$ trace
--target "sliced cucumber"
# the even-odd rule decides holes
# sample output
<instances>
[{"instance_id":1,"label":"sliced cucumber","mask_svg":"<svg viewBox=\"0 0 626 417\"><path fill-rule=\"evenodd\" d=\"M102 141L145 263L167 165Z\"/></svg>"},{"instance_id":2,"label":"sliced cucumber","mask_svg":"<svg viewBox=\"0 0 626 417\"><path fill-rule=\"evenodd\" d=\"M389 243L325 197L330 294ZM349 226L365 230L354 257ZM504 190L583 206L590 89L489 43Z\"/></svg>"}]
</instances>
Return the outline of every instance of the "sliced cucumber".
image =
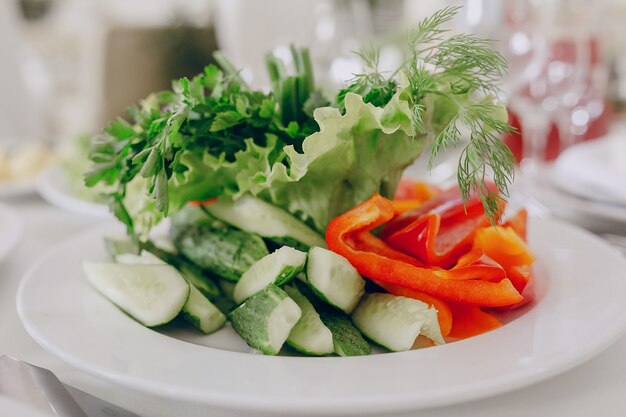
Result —
<instances>
[{"instance_id":1,"label":"sliced cucumber","mask_svg":"<svg viewBox=\"0 0 626 417\"><path fill-rule=\"evenodd\" d=\"M278 286L281 286L289 281L303 270L306 262L307 257L306 253L290 247L285 246L264 257L255 263L245 272L237 283L234 290L234 299L236 303L240 304L252 295L266 287L269 284L273 283Z\"/></svg>"},{"instance_id":2,"label":"sliced cucumber","mask_svg":"<svg viewBox=\"0 0 626 417\"><path fill-rule=\"evenodd\" d=\"M317 295L325 301L330 304L349 314L355 308L364 292L365 282L354 267L343 257L329 250L318 247L314 247L309 250L307 265L307 278L308 282Z\"/></svg>"},{"instance_id":3,"label":"sliced cucumber","mask_svg":"<svg viewBox=\"0 0 626 417\"><path fill-rule=\"evenodd\" d=\"M421 301L404 297L381 293L366 295L351 315L354 323L364 335L376 343L392 351L405 351L411 349L417 337L422 329L428 329L429 335L424 335L430 338L437 344L445 343L441 334L438 323L436 310Z\"/></svg>"},{"instance_id":4,"label":"sliced cucumber","mask_svg":"<svg viewBox=\"0 0 626 417\"><path fill-rule=\"evenodd\" d=\"M189 284L177 270L168 265L129 265L110 263L96 263L84 262L83 267L88 279L97 290L122 310L142 324L148 327L153 327L167 323L178 315L189 297Z\"/></svg>"},{"instance_id":5,"label":"sliced cucumber","mask_svg":"<svg viewBox=\"0 0 626 417\"><path fill-rule=\"evenodd\" d=\"M140 248L138 244L127 237L123 236L117 237L109 236L104 238L105 243L105 247L110 257L114 258L118 255L127 253L132 254L138 255L140 252Z\"/></svg>"},{"instance_id":6,"label":"sliced cucumber","mask_svg":"<svg viewBox=\"0 0 626 417\"><path fill-rule=\"evenodd\" d=\"M182 310L183 316L192 323L205 334L209 334L221 328L226 323L226 316L212 303L197 289L191 284L189 297Z\"/></svg>"},{"instance_id":7,"label":"sliced cucumber","mask_svg":"<svg viewBox=\"0 0 626 417\"><path fill-rule=\"evenodd\" d=\"M294 286L285 286L284 290L289 296L300 308L302 312L301 318L292 329L286 342L292 347L297 350L308 355L328 355L334 353L333 337L331 331L324 325L314 307L308 299Z\"/></svg>"},{"instance_id":8,"label":"sliced cucumber","mask_svg":"<svg viewBox=\"0 0 626 417\"><path fill-rule=\"evenodd\" d=\"M275 240L279 243L294 240L303 244L307 247L316 246L325 247L326 243L320 235L304 223L285 211L271 204L250 195L246 195L234 201L221 199L214 203L206 205L205 209L214 216L242 230L262 236L271 240Z\"/></svg>"},{"instance_id":9,"label":"sliced cucumber","mask_svg":"<svg viewBox=\"0 0 626 417\"><path fill-rule=\"evenodd\" d=\"M174 239L174 243L185 257L199 267L221 277L235 282L256 262L269 253L264 242L259 236L228 227L224 228L212 228L208 226L197 227L189 225L186 229L178 231Z\"/></svg>"},{"instance_id":10,"label":"sliced cucumber","mask_svg":"<svg viewBox=\"0 0 626 417\"><path fill-rule=\"evenodd\" d=\"M250 346L268 355L277 355L301 316L301 311L297 304L282 290L271 283L266 288L252 296L243 304L234 310L230 315L233 327Z\"/></svg>"},{"instance_id":11,"label":"sliced cucumber","mask_svg":"<svg viewBox=\"0 0 626 417\"><path fill-rule=\"evenodd\" d=\"M341 356L356 356L369 355L371 352L371 347L358 330L346 315L335 308L330 306L321 300L311 289L307 284L301 281L294 281L295 285L306 298L311 302L318 313L323 324L331 331L334 349L335 353Z\"/></svg>"}]
</instances>

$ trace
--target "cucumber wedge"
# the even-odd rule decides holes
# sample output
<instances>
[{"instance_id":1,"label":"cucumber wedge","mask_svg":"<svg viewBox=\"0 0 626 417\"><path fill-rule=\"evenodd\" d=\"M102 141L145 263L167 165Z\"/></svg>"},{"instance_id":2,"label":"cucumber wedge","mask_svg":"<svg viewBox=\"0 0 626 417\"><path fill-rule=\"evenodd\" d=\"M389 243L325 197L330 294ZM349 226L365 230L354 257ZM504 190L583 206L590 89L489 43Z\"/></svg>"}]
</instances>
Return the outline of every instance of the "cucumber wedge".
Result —
<instances>
[{"instance_id":1,"label":"cucumber wedge","mask_svg":"<svg viewBox=\"0 0 626 417\"><path fill-rule=\"evenodd\" d=\"M363 337L359 330L355 327L348 317L341 312L329 310L320 310L320 317L325 326L331 331L333 339L333 345L335 353L340 356L358 356L369 355L371 352L371 346Z\"/></svg>"},{"instance_id":2,"label":"cucumber wedge","mask_svg":"<svg viewBox=\"0 0 626 417\"><path fill-rule=\"evenodd\" d=\"M323 324L331 331L334 351L340 356L356 356L369 355L371 352L371 347L368 342L364 339L360 332L352 323L348 316L336 309L323 302L311 289L306 283L301 280L299 275L299 280L293 282L300 291L312 304L318 313Z\"/></svg>"},{"instance_id":3,"label":"cucumber wedge","mask_svg":"<svg viewBox=\"0 0 626 417\"><path fill-rule=\"evenodd\" d=\"M309 284L316 294L326 302L348 314L355 308L364 292L365 281L359 274L355 268L343 257L329 250L318 247L314 247L309 250L307 265L307 279Z\"/></svg>"},{"instance_id":4,"label":"cucumber wedge","mask_svg":"<svg viewBox=\"0 0 626 417\"><path fill-rule=\"evenodd\" d=\"M325 247L326 243L322 236L286 211L250 195L246 195L234 201L221 199L214 203L206 205L205 209L211 214L221 220L249 233L254 233L271 240L275 240L279 243L291 242L295 241L301 243L307 248L313 246Z\"/></svg>"},{"instance_id":5,"label":"cucumber wedge","mask_svg":"<svg viewBox=\"0 0 626 417\"><path fill-rule=\"evenodd\" d=\"M264 257L255 263L245 272L237 283L234 290L234 299L236 303L240 304L248 298L272 283L278 286L281 286L289 281L303 270L306 262L307 257L306 253L290 247L285 246Z\"/></svg>"},{"instance_id":6,"label":"cucumber wedge","mask_svg":"<svg viewBox=\"0 0 626 417\"><path fill-rule=\"evenodd\" d=\"M228 227L212 228L208 226L195 227L191 225L185 229L178 231L173 241L183 256L199 267L221 277L235 282L257 261L269 254L265 243L259 236Z\"/></svg>"},{"instance_id":7,"label":"cucumber wedge","mask_svg":"<svg viewBox=\"0 0 626 417\"><path fill-rule=\"evenodd\" d=\"M187 260L181 256L169 251L163 249L151 241L143 243L144 249L141 254L150 253L164 262L177 268L190 283L196 287L206 297L212 301L222 298L222 293L217 285L211 277L194 264Z\"/></svg>"},{"instance_id":8,"label":"cucumber wedge","mask_svg":"<svg viewBox=\"0 0 626 417\"><path fill-rule=\"evenodd\" d=\"M189 297L182 309L183 316L205 334L210 334L223 327L227 319L225 315L198 290L191 284Z\"/></svg>"},{"instance_id":9,"label":"cucumber wedge","mask_svg":"<svg viewBox=\"0 0 626 417\"><path fill-rule=\"evenodd\" d=\"M334 353L333 337L331 332L323 323L311 302L294 286L285 286L284 290L289 296L300 308L302 312L301 318L292 329L286 342L293 348L305 354L318 356L327 355Z\"/></svg>"},{"instance_id":10,"label":"cucumber wedge","mask_svg":"<svg viewBox=\"0 0 626 417\"><path fill-rule=\"evenodd\" d=\"M376 343L392 351L405 351L411 349L420 331L427 330L428 334L423 333L437 344L445 344L438 325L436 310L421 301L404 297L381 293L366 295L352 314L352 320L359 330L367 337Z\"/></svg>"},{"instance_id":11,"label":"cucumber wedge","mask_svg":"<svg viewBox=\"0 0 626 417\"><path fill-rule=\"evenodd\" d=\"M110 263L98 263L84 262L83 267L89 281L98 291L122 310L142 324L148 327L158 326L169 322L179 314L188 299L190 290L189 284L177 270L168 265L129 265Z\"/></svg>"},{"instance_id":12,"label":"cucumber wedge","mask_svg":"<svg viewBox=\"0 0 626 417\"><path fill-rule=\"evenodd\" d=\"M266 288L252 296L243 304L234 310L230 315L233 327L250 346L268 355L274 355L278 354L293 328L300 319L302 312L296 303L282 290L271 283Z\"/></svg>"},{"instance_id":13,"label":"cucumber wedge","mask_svg":"<svg viewBox=\"0 0 626 417\"><path fill-rule=\"evenodd\" d=\"M228 298L224 296L217 285L200 270L192 264L183 260L178 259L173 255L159 250L158 253L169 261L172 261L172 267L177 264L177 268L190 285L191 289L190 297L183 310L185 313L185 309L191 312L193 316L202 319L214 309L227 313L237 306ZM146 250L143 250L140 255L127 254L123 254L116 256L116 261L121 264L139 264L166 265L168 264L165 260ZM202 297L207 302L201 303L198 297L194 296L195 301L194 306L189 306L195 291L198 291ZM193 324L197 324L201 331L207 333L206 328L210 328L212 325L205 325L196 321L191 320ZM201 304L206 304L202 308Z\"/></svg>"}]
</instances>

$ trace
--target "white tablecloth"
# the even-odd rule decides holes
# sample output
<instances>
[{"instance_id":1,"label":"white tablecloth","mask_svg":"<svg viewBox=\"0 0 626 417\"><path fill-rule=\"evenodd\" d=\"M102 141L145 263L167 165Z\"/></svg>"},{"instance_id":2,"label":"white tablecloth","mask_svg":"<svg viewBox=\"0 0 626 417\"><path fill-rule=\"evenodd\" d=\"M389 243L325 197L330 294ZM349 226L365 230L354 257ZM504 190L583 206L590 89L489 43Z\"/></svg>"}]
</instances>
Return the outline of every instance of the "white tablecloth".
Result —
<instances>
[{"instance_id":1,"label":"white tablecloth","mask_svg":"<svg viewBox=\"0 0 626 417\"><path fill-rule=\"evenodd\" d=\"M49 206L36 197L5 202L15 208L23 218L25 225L24 234L18 247L0 266L0 352L52 370L64 382L129 410L143 417L163 417L224 416L223 412L155 397L132 391L86 374L70 367L45 351L27 335L16 315L15 294L21 278L38 257L47 249L70 236L97 223L96 219L62 211ZM626 416L626 337L622 337L616 344L594 359L564 374L530 387L488 399L416 413L411 416L446 417L476 416L485 417L555 417ZM585 343L585 329L580 328L580 343ZM419 370L415 370L415 376L419 379ZM384 381L372 381L372 383L384 383Z\"/></svg>"}]
</instances>

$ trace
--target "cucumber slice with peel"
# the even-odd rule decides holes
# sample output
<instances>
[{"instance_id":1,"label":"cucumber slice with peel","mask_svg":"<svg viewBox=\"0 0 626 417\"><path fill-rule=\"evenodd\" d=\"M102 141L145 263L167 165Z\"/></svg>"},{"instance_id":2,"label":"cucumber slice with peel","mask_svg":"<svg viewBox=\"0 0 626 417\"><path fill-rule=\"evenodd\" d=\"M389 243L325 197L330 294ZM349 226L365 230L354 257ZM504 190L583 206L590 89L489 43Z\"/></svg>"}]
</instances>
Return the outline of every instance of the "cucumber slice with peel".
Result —
<instances>
[{"instance_id":1,"label":"cucumber slice with peel","mask_svg":"<svg viewBox=\"0 0 626 417\"><path fill-rule=\"evenodd\" d=\"M300 319L302 312L296 303L282 290L275 285L271 284L255 294L231 313L230 317L233 327L250 346L268 355L274 355L278 354L293 328Z\"/></svg>"},{"instance_id":2,"label":"cucumber slice with peel","mask_svg":"<svg viewBox=\"0 0 626 417\"><path fill-rule=\"evenodd\" d=\"M210 334L223 327L227 319L225 315L198 290L191 284L189 297L182 309L182 313L185 318L193 324L205 334Z\"/></svg>"},{"instance_id":3,"label":"cucumber slice with peel","mask_svg":"<svg viewBox=\"0 0 626 417\"><path fill-rule=\"evenodd\" d=\"M240 304L248 298L272 283L278 286L281 286L288 282L303 270L306 262L307 257L306 253L290 247L285 246L264 257L255 263L245 272L237 283L234 289L234 299L236 303Z\"/></svg>"},{"instance_id":4,"label":"cucumber slice with peel","mask_svg":"<svg viewBox=\"0 0 626 417\"><path fill-rule=\"evenodd\" d=\"M290 298L296 302L302 311L302 315L300 319L292 329L286 341L288 345L297 350L308 355L328 355L334 353L333 337L331 332L323 323L311 302L294 286L285 286L284 291L288 294Z\"/></svg>"},{"instance_id":5,"label":"cucumber slice with peel","mask_svg":"<svg viewBox=\"0 0 626 417\"><path fill-rule=\"evenodd\" d=\"M178 315L187 301L190 290L189 285L182 275L174 268L168 265L135 265L108 263L100 263L84 262L83 267L89 281L98 291L122 310L142 324L148 327L154 327L168 323Z\"/></svg>"},{"instance_id":6,"label":"cucumber slice with peel","mask_svg":"<svg viewBox=\"0 0 626 417\"><path fill-rule=\"evenodd\" d=\"M189 297L182 309L183 316L200 329L203 333L208 334L213 332L223 326L227 318L220 310L204 293L196 287L196 283L202 285L205 281L201 280L197 275L197 271L188 269L186 264L182 264L179 271L188 282L190 287L190 292ZM121 264L142 265L168 265L164 261L150 252L143 250L140 255L127 254L123 254L116 256L116 261ZM228 307L228 311L233 308Z\"/></svg>"},{"instance_id":7,"label":"cucumber slice with peel","mask_svg":"<svg viewBox=\"0 0 626 417\"><path fill-rule=\"evenodd\" d=\"M329 250L318 247L314 247L309 250L307 265L307 280L309 284L314 291L322 300L348 314L355 308L364 292L365 281L347 259Z\"/></svg>"},{"instance_id":8,"label":"cucumber slice with peel","mask_svg":"<svg viewBox=\"0 0 626 417\"><path fill-rule=\"evenodd\" d=\"M307 247L316 246L326 247L324 238L304 223L286 211L271 204L250 195L245 195L234 201L222 199L205 206L206 211L221 220L247 232L257 234L265 238L279 242L294 240L303 244Z\"/></svg>"},{"instance_id":9,"label":"cucumber slice with peel","mask_svg":"<svg viewBox=\"0 0 626 417\"><path fill-rule=\"evenodd\" d=\"M409 298L382 293L367 294L356 308L352 314L352 320L358 329L368 338L378 344L392 351L403 351L410 350L420 332L424 331L424 335L432 340L437 344L445 344L438 323L436 310L424 302Z\"/></svg>"},{"instance_id":10,"label":"cucumber slice with peel","mask_svg":"<svg viewBox=\"0 0 626 417\"><path fill-rule=\"evenodd\" d=\"M356 356L369 355L371 352L371 347L368 342L364 339L360 332L352 323L349 317L335 308L330 306L322 301L298 275L299 280L293 282L300 291L312 304L318 313L322 322L331 331L334 351L340 356Z\"/></svg>"}]
</instances>

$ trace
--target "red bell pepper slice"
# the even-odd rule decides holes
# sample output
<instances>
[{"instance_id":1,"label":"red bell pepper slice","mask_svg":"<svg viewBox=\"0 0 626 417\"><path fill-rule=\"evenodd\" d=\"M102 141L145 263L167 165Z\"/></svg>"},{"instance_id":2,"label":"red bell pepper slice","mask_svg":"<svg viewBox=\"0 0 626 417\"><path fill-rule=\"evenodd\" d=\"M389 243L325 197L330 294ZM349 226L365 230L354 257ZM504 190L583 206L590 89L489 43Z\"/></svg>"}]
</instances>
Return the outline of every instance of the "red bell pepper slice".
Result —
<instances>
[{"instance_id":1,"label":"red bell pepper slice","mask_svg":"<svg viewBox=\"0 0 626 417\"><path fill-rule=\"evenodd\" d=\"M463 280L472 279L479 279L492 282L498 282L507 277L506 272L502 266L486 255L482 249L474 249L461 257L454 268L445 271L443 277L447 279Z\"/></svg>"},{"instance_id":2,"label":"red bell pepper slice","mask_svg":"<svg viewBox=\"0 0 626 417\"><path fill-rule=\"evenodd\" d=\"M475 280L455 280L442 278L446 271L439 271L390 258L375 252L360 250L354 247L351 235L371 230L389 221L394 215L393 207L390 201L376 193L372 198L332 220L326 231L326 239L329 249L345 257L362 275L377 281L401 286L446 300L467 304L482 306L504 306L520 302L523 298L507 278L497 283ZM381 247L385 243L372 236L371 240Z\"/></svg>"},{"instance_id":3,"label":"red bell pepper slice","mask_svg":"<svg viewBox=\"0 0 626 417\"><path fill-rule=\"evenodd\" d=\"M477 211L462 217L455 217L453 221L448 220L444 223L440 214L436 213L428 213L404 228L387 237L385 241L393 247L417 258L429 265L434 265L446 268L452 267L461 255L471 248L476 230L489 224L488 218L483 212Z\"/></svg>"},{"instance_id":4,"label":"red bell pepper slice","mask_svg":"<svg viewBox=\"0 0 626 417\"><path fill-rule=\"evenodd\" d=\"M405 228L428 213L435 213L440 215L443 222L452 221L455 217L462 216L471 215L477 212L484 213L484 209L479 198L475 196L470 198L464 205L460 191L457 187L453 187L436 195L414 209L406 211L386 224L381 234L383 240L396 232Z\"/></svg>"}]
</instances>

